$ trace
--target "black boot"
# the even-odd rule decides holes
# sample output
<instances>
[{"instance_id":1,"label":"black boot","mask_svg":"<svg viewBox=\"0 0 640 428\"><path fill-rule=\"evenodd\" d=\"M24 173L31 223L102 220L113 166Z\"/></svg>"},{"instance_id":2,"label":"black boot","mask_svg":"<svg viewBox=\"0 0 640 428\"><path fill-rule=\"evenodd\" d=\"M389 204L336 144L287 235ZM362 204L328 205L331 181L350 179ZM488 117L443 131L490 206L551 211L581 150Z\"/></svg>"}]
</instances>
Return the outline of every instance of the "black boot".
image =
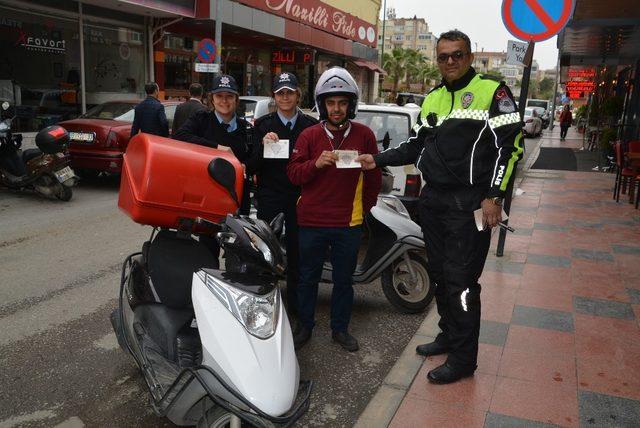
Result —
<instances>
[{"instance_id":1,"label":"black boot","mask_svg":"<svg viewBox=\"0 0 640 428\"><path fill-rule=\"evenodd\" d=\"M310 340L313 331L304 326L300 323L298 323L297 327L293 335L294 347L296 350L300 348L307 342Z\"/></svg>"},{"instance_id":2,"label":"black boot","mask_svg":"<svg viewBox=\"0 0 640 428\"><path fill-rule=\"evenodd\" d=\"M347 332L345 331L332 331L332 337L333 341L337 342L342 348L350 352L354 352L359 349L359 345L356 339Z\"/></svg>"},{"instance_id":3,"label":"black boot","mask_svg":"<svg viewBox=\"0 0 640 428\"><path fill-rule=\"evenodd\" d=\"M440 384L447 384L455 382L463 378L471 376L475 373L476 366L466 366L454 367L445 362L445 363L432 370L427 374L427 378L431 383Z\"/></svg>"},{"instance_id":4,"label":"black boot","mask_svg":"<svg viewBox=\"0 0 640 428\"><path fill-rule=\"evenodd\" d=\"M441 354L448 353L450 349L449 346L434 341L434 342L424 344L416 346L416 353L420 355L427 356L439 355Z\"/></svg>"}]
</instances>

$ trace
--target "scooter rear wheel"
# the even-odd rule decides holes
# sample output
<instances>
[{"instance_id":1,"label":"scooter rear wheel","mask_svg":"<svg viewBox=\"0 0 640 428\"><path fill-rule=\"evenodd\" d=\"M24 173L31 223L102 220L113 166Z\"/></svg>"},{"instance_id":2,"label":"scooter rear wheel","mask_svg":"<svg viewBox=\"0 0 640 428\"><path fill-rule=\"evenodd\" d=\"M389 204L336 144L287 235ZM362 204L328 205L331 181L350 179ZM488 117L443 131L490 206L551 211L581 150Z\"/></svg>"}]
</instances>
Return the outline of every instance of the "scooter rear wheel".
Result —
<instances>
[{"instance_id":1,"label":"scooter rear wheel","mask_svg":"<svg viewBox=\"0 0 640 428\"><path fill-rule=\"evenodd\" d=\"M73 193L72 188L68 187L64 185L60 184L58 189L56 193L56 197L61 200L66 202L67 201L71 200Z\"/></svg>"},{"instance_id":2,"label":"scooter rear wheel","mask_svg":"<svg viewBox=\"0 0 640 428\"><path fill-rule=\"evenodd\" d=\"M403 313L418 313L424 311L434 297L435 290L435 286L430 280L427 271L427 262L425 258L418 254L410 252L409 256L412 268L416 275L416 282L412 281L409 269L404 258L400 258L382 272L381 280L383 292L391 304L398 310Z\"/></svg>"},{"instance_id":3,"label":"scooter rear wheel","mask_svg":"<svg viewBox=\"0 0 640 428\"><path fill-rule=\"evenodd\" d=\"M208 410L198 423L197 428L234 428L249 427L252 425L247 425L246 423L241 421L238 417L222 408L218 407L213 407Z\"/></svg>"}]
</instances>

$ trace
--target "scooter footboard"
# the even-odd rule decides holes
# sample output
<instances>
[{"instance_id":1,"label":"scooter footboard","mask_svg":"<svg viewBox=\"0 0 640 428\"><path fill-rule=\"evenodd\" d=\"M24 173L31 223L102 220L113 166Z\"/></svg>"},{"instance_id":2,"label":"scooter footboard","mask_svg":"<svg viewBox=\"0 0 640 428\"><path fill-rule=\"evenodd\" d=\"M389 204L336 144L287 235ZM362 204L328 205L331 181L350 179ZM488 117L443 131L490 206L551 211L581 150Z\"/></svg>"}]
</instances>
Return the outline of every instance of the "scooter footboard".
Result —
<instances>
[{"instance_id":1,"label":"scooter footboard","mask_svg":"<svg viewBox=\"0 0 640 428\"><path fill-rule=\"evenodd\" d=\"M185 368L165 395L159 402L155 403L156 411L160 416L166 416L173 422L177 424L195 424L209 406L202 406L201 401L204 396L208 397L214 404L236 415L244 421L258 427L290 427L308 410L310 403L310 396L313 386L313 381L300 381L298 392L293 406L286 414L276 417L264 413L226 383L224 379L208 366L201 366L191 368ZM216 392L213 383L221 387L224 393ZM185 395L192 395L187 399ZM220 395L226 395L225 399Z\"/></svg>"}]
</instances>

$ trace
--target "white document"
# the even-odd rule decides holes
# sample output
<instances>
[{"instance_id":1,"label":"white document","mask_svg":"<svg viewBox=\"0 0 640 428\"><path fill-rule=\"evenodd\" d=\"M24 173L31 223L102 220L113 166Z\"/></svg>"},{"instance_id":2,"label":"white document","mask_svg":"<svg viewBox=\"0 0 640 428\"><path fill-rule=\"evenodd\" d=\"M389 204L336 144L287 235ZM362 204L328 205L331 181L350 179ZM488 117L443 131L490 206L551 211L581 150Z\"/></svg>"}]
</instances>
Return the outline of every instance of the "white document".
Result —
<instances>
[{"instance_id":1,"label":"white document","mask_svg":"<svg viewBox=\"0 0 640 428\"><path fill-rule=\"evenodd\" d=\"M477 229L480 231L484 230L483 217L483 213L482 208L480 208L474 211L474 217ZM502 222L506 221L508 218L503 208L502 210Z\"/></svg>"},{"instance_id":2,"label":"white document","mask_svg":"<svg viewBox=\"0 0 640 428\"><path fill-rule=\"evenodd\" d=\"M336 168L361 168L360 162L356 162L355 159L358 155L358 150L334 150L334 153L338 155L338 159L336 162Z\"/></svg>"},{"instance_id":3,"label":"white document","mask_svg":"<svg viewBox=\"0 0 640 428\"><path fill-rule=\"evenodd\" d=\"M267 159L289 159L289 139L282 139L277 141L273 140L265 140L263 146L263 157Z\"/></svg>"}]
</instances>

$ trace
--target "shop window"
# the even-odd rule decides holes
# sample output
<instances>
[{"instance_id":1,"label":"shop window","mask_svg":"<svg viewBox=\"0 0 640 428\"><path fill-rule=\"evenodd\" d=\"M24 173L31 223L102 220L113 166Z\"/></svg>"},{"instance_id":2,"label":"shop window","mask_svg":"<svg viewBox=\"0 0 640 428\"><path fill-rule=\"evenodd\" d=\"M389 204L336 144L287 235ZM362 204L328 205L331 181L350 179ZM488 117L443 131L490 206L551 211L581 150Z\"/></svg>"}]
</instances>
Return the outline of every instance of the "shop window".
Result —
<instances>
[{"instance_id":1,"label":"shop window","mask_svg":"<svg viewBox=\"0 0 640 428\"><path fill-rule=\"evenodd\" d=\"M124 27L109 27L92 24L85 24L84 31L86 82L87 97L93 99L100 99L94 95L101 92L132 93L142 94L144 86L144 46L142 33Z\"/></svg>"},{"instance_id":2,"label":"shop window","mask_svg":"<svg viewBox=\"0 0 640 428\"><path fill-rule=\"evenodd\" d=\"M80 113L79 98L80 67L77 22L72 20L0 8L0 16L6 17L0 27L0 50L2 54L0 61L0 101L8 101L16 107L16 117L14 124L16 132L34 131L62 120L74 118Z\"/></svg>"}]
</instances>

